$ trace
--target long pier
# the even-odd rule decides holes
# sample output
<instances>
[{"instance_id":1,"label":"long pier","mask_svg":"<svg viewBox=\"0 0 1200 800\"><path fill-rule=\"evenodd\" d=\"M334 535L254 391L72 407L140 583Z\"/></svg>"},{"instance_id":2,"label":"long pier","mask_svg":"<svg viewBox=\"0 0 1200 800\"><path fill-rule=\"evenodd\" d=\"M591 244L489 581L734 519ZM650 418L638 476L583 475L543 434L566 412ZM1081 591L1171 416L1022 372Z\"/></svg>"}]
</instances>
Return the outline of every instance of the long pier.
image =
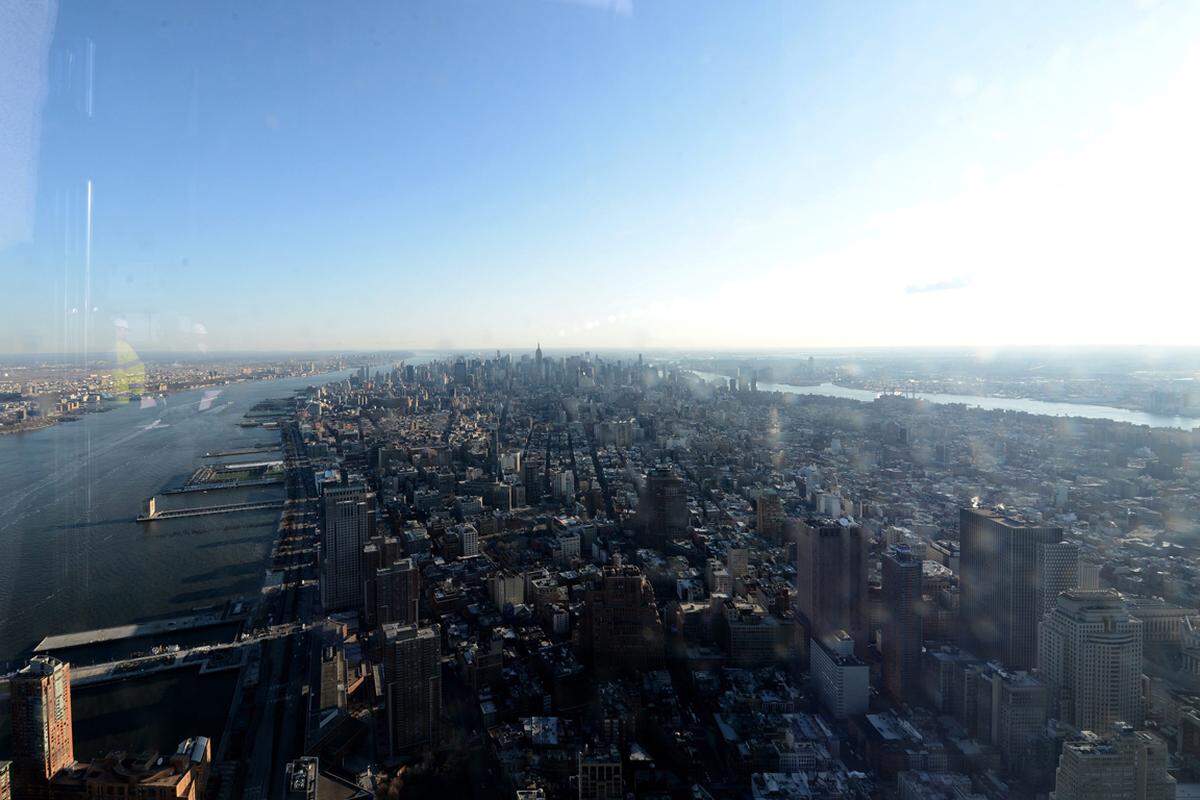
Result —
<instances>
[{"instance_id":1,"label":"long pier","mask_svg":"<svg viewBox=\"0 0 1200 800\"><path fill-rule=\"evenodd\" d=\"M202 458L214 458L243 455L271 452L280 450L281 445L264 444L260 446L255 446L238 449L219 451L212 451L204 454Z\"/></svg>"},{"instance_id":2,"label":"long pier","mask_svg":"<svg viewBox=\"0 0 1200 800\"><path fill-rule=\"evenodd\" d=\"M231 489L279 484L284 482L283 476L274 476L261 478L220 482L198 483L163 490L160 494L167 495L192 493L212 490Z\"/></svg>"},{"instance_id":3,"label":"long pier","mask_svg":"<svg viewBox=\"0 0 1200 800\"><path fill-rule=\"evenodd\" d=\"M277 500L231 504L170 510L157 510L156 505L156 499L152 498L148 501L146 512L137 517L138 522L152 522L160 520L202 516L266 509L283 509L286 504L286 500Z\"/></svg>"}]
</instances>

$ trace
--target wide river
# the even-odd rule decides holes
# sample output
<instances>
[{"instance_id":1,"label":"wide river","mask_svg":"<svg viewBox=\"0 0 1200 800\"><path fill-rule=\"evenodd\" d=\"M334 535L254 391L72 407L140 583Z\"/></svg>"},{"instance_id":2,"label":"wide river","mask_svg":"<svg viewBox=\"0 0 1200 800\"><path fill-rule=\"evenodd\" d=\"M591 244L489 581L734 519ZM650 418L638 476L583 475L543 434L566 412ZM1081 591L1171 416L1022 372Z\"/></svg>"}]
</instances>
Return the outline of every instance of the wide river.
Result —
<instances>
[{"instance_id":1,"label":"wide river","mask_svg":"<svg viewBox=\"0 0 1200 800\"><path fill-rule=\"evenodd\" d=\"M349 372L328 375L230 384L208 403L203 389L169 396L147 409L135 403L35 432L0 437L0 662L14 659L49 634L83 630L184 613L193 608L259 592L279 512L269 510L140 524L135 520L146 498L182 481L204 462L205 452L237 449L246 445L279 443L279 431L237 426L243 415L258 400L291 396L295 390L343 377ZM204 495L172 495L160 507L282 498L282 485ZM279 459L276 453L231 457L225 461Z\"/></svg>"},{"instance_id":2,"label":"wide river","mask_svg":"<svg viewBox=\"0 0 1200 800\"><path fill-rule=\"evenodd\" d=\"M980 409L1016 411L1039 415L1111 420L1153 427L1191 429L1200 428L1200 419L1187 417L1162 415L1099 405L1043 401L1032 399L926 393L917 393L913 396L928 402L942 404L959 404ZM868 402L877 398L877 392L843 387L828 383L805 386L759 382L759 391L790 393L788 394L826 396ZM708 372L690 371L707 382L728 381L730 377Z\"/></svg>"}]
</instances>

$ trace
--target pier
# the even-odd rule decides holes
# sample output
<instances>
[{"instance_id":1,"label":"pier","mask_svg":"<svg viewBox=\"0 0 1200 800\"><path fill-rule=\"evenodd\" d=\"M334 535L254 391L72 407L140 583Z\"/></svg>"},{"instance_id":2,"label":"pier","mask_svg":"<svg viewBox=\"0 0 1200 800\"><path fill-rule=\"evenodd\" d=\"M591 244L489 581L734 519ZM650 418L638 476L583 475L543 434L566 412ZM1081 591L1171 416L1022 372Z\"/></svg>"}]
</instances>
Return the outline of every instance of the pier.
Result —
<instances>
[{"instance_id":1,"label":"pier","mask_svg":"<svg viewBox=\"0 0 1200 800\"><path fill-rule=\"evenodd\" d=\"M244 448L221 451L214 451L205 453L202 458L217 458L233 456L254 454L271 452L280 450L280 445L274 444L263 444L265 445L252 446Z\"/></svg>"},{"instance_id":2,"label":"pier","mask_svg":"<svg viewBox=\"0 0 1200 800\"><path fill-rule=\"evenodd\" d=\"M286 504L286 500L276 500L230 504L170 510L157 510L157 497L153 497L147 502L144 513L137 517L138 522L151 522L161 520L222 514L268 509L283 509Z\"/></svg>"},{"instance_id":3,"label":"pier","mask_svg":"<svg viewBox=\"0 0 1200 800\"><path fill-rule=\"evenodd\" d=\"M278 476L241 480L190 484L180 487L162 490L161 494L165 495L182 494L212 490L231 489L269 485L273 485L283 483L283 475Z\"/></svg>"},{"instance_id":4,"label":"pier","mask_svg":"<svg viewBox=\"0 0 1200 800\"><path fill-rule=\"evenodd\" d=\"M203 613L167 619L92 630L47 636L35 647L35 652L40 653L66 649L123 639L166 635L224 624L232 620L219 611L212 611Z\"/></svg>"}]
</instances>

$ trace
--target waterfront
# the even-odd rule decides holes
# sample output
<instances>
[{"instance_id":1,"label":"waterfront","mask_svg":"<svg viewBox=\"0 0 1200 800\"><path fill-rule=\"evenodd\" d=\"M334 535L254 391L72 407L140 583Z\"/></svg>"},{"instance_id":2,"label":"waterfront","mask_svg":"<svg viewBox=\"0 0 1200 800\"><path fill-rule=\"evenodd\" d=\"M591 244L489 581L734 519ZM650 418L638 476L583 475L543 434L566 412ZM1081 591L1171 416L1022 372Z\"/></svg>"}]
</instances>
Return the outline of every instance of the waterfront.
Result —
<instances>
[{"instance_id":1,"label":"waterfront","mask_svg":"<svg viewBox=\"0 0 1200 800\"><path fill-rule=\"evenodd\" d=\"M279 511L269 510L141 524L134 520L148 497L185 480L202 461L205 453L277 441L278 432L237 426L243 415L256 402L343 377L348 373L231 384L206 404L212 389L186 392L160 399L150 408L134 404L28 434L0 438L0 662L16 659L47 635L176 615L232 597L258 594ZM274 485L204 494L172 495L164 507L226 503L282 498L283 487ZM251 460L261 454L227 460Z\"/></svg>"},{"instance_id":2,"label":"waterfront","mask_svg":"<svg viewBox=\"0 0 1200 800\"><path fill-rule=\"evenodd\" d=\"M1200 419L1157 414L1099 405L1043 401L1024 398L1005 398L982 396L925 393L917 392L912 397L936 404L958 404L985 410L1002 410L1057 417L1076 417L1092 419L1102 419L1161 428L1179 428L1187 430L1200 428ZM872 402L879 394L872 391L842 387L831 383L812 385L795 385L759 382L758 391L804 395L833 397L864 402ZM708 372L690 370L692 374L707 382L728 382L730 377Z\"/></svg>"}]
</instances>

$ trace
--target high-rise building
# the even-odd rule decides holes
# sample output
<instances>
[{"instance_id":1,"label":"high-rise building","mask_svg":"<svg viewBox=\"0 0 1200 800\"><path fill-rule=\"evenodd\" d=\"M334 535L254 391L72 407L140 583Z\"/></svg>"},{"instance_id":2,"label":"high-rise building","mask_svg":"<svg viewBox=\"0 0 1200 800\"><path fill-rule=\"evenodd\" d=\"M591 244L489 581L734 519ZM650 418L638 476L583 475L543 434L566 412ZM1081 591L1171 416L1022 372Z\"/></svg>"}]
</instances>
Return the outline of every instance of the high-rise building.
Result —
<instances>
[{"instance_id":1,"label":"high-rise building","mask_svg":"<svg viewBox=\"0 0 1200 800\"><path fill-rule=\"evenodd\" d=\"M744 548L731 548L726 552L725 566L732 578L736 579L745 577L748 573L748 551Z\"/></svg>"},{"instance_id":2,"label":"high-rise building","mask_svg":"<svg viewBox=\"0 0 1200 800\"><path fill-rule=\"evenodd\" d=\"M441 651L440 630L438 626L421 627L391 623L382 627L384 647L384 680L386 685L388 722L393 754L438 743L442 701L441 680Z\"/></svg>"},{"instance_id":3,"label":"high-rise building","mask_svg":"<svg viewBox=\"0 0 1200 800\"><path fill-rule=\"evenodd\" d=\"M390 567L403 557L403 546L399 537L387 536L374 536L363 549L362 565L364 584L364 610L367 626L372 629L383 623L377 618L379 600L379 586L378 575L379 571ZM401 621L393 618L385 621ZM415 622L416 618L404 621Z\"/></svg>"},{"instance_id":4,"label":"high-rise building","mask_svg":"<svg viewBox=\"0 0 1200 800\"><path fill-rule=\"evenodd\" d=\"M661 666L664 658L664 634L652 587L638 567L624 564L620 555L615 554L610 565L603 566L600 586L586 592L584 641L598 667L629 667L633 669L653 669Z\"/></svg>"},{"instance_id":5,"label":"high-rise building","mask_svg":"<svg viewBox=\"0 0 1200 800\"><path fill-rule=\"evenodd\" d=\"M1112 736L1105 737L1087 730L1079 740L1064 743L1055 777L1055 790L1051 797L1055 800L1175 800L1177 782L1167 773L1167 748L1165 742L1153 733L1133 730L1132 726L1122 724L1117 726Z\"/></svg>"},{"instance_id":6,"label":"high-rise building","mask_svg":"<svg viewBox=\"0 0 1200 800\"><path fill-rule=\"evenodd\" d=\"M739 598L728 598L722 604L718 638L735 666L754 667L772 663L785 663L790 655L788 647L791 629L755 602Z\"/></svg>"},{"instance_id":7,"label":"high-rise building","mask_svg":"<svg viewBox=\"0 0 1200 800\"><path fill-rule=\"evenodd\" d=\"M50 781L58 772L74 765L70 665L50 656L37 655L10 681L10 713L12 732L12 754L11 781L13 795L21 800L37 800L50 797Z\"/></svg>"},{"instance_id":8,"label":"high-rise building","mask_svg":"<svg viewBox=\"0 0 1200 800\"><path fill-rule=\"evenodd\" d=\"M1136 726L1142 725L1143 711L1141 694L1142 640L1142 622L1129 613L1119 593L1112 590L1096 591L1072 590L1059 595L1054 609L1045 617L1040 630L1041 675L1049 690L1051 715L1082 730L1107 731L1116 721Z\"/></svg>"},{"instance_id":9,"label":"high-rise building","mask_svg":"<svg viewBox=\"0 0 1200 800\"><path fill-rule=\"evenodd\" d=\"M1037 625L1059 593L1076 586L1078 554L1075 545L1062 542L1062 528L1026 525L1022 520L990 510L970 508L960 511L960 645L984 660L997 660L1010 669L1032 669L1037 663Z\"/></svg>"},{"instance_id":10,"label":"high-rise building","mask_svg":"<svg viewBox=\"0 0 1200 800\"><path fill-rule=\"evenodd\" d=\"M687 495L683 480L670 466L659 466L651 469L647 475L640 495L637 513L638 523L648 543L660 548L673 539L686 536L689 528L689 513L687 505Z\"/></svg>"},{"instance_id":11,"label":"high-rise building","mask_svg":"<svg viewBox=\"0 0 1200 800\"><path fill-rule=\"evenodd\" d=\"M551 469L549 475L551 491L555 499L566 500L572 498L575 494L574 474L571 469Z\"/></svg>"},{"instance_id":12,"label":"high-rise building","mask_svg":"<svg viewBox=\"0 0 1200 800\"><path fill-rule=\"evenodd\" d=\"M322 603L326 611L360 610L364 604L364 549L369 540L373 497L362 484L326 487L322 500L321 578L320 583Z\"/></svg>"},{"instance_id":13,"label":"high-rise building","mask_svg":"<svg viewBox=\"0 0 1200 800\"><path fill-rule=\"evenodd\" d=\"M978 734L982 740L995 746L999 749L1006 765L1012 768L1021 760L1030 741L1045 725L1047 714L1047 691L1045 685L1027 672L1009 672L990 664L979 671L978 693L985 696L975 698L979 723Z\"/></svg>"},{"instance_id":14,"label":"high-rise building","mask_svg":"<svg viewBox=\"0 0 1200 800\"><path fill-rule=\"evenodd\" d=\"M458 525L453 526L451 530L459 534L462 550L462 555L464 558L478 556L480 551L479 548L479 533L477 528L472 523L463 523Z\"/></svg>"},{"instance_id":15,"label":"high-rise building","mask_svg":"<svg viewBox=\"0 0 1200 800\"><path fill-rule=\"evenodd\" d=\"M841 520L794 520L791 525L796 548L797 570L797 600L798 610L809 627L812 639L819 640L838 631L847 631L861 655L866 649L867 539L860 527Z\"/></svg>"},{"instance_id":16,"label":"high-rise building","mask_svg":"<svg viewBox=\"0 0 1200 800\"><path fill-rule=\"evenodd\" d=\"M868 707L870 687L870 666L854 655L855 643L843 629L810 641L810 673L815 684L820 704L836 719L845 719L850 716L865 713Z\"/></svg>"},{"instance_id":17,"label":"high-rise building","mask_svg":"<svg viewBox=\"0 0 1200 800\"><path fill-rule=\"evenodd\" d=\"M525 602L525 580L523 575L502 568L493 573L488 580L489 595L496 607L502 610L508 605L518 605Z\"/></svg>"},{"instance_id":18,"label":"high-rise building","mask_svg":"<svg viewBox=\"0 0 1200 800\"><path fill-rule=\"evenodd\" d=\"M12 800L10 770L11 762L7 761L0 761L0 800Z\"/></svg>"},{"instance_id":19,"label":"high-rise building","mask_svg":"<svg viewBox=\"0 0 1200 800\"><path fill-rule=\"evenodd\" d=\"M912 701L920 692L922 641L922 562L906 546L893 547L884 554L882 561L882 584L884 621L882 627L883 679L886 690L896 701Z\"/></svg>"},{"instance_id":20,"label":"high-rise building","mask_svg":"<svg viewBox=\"0 0 1200 800\"><path fill-rule=\"evenodd\" d=\"M420 574L411 558L402 558L390 566L379 569L375 572L374 617L376 626L390 623L411 624L419 621Z\"/></svg>"},{"instance_id":21,"label":"high-rise building","mask_svg":"<svg viewBox=\"0 0 1200 800\"><path fill-rule=\"evenodd\" d=\"M526 502L533 504L540 502L542 497L545 480L545 466L539 459L532 458L525 461L522 466L523 480L525 487Z\"/></svg>"},{"instance_id":22,"label":"high-rise building","mask_svg":"<svg viewBox=\"0 0 1200 800\"><path fill-rule=\"evenodd\" d=\"M770 541L778 541L783 534L785 517L780 496L776 492L767 490L760 493L756 505L758 535Z\"/></svg>"}]
</instances>

